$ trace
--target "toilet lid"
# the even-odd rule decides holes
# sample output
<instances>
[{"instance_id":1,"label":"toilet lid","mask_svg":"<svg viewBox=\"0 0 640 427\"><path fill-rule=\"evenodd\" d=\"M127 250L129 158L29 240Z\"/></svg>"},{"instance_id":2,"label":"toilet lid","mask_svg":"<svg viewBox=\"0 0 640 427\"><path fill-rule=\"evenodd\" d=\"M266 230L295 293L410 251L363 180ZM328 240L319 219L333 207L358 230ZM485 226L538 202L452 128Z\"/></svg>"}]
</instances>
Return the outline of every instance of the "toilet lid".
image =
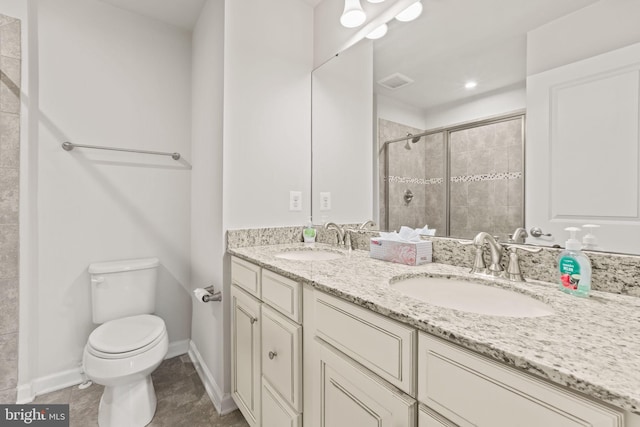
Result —
<instances>
[{"instance_id":1,"label":"toilet lid","mask_svg":"<svg viewBox=\"0 0 640 427\"><path fill-rule=\"evenodd\" d=\"M95 329L89 336L88 344L94 349L100 352L116 354L130 352L148 345L165 332L165 323L160 317L152 315L145 314L118 319L107 322Z\"/></svg>"}]
</instances>

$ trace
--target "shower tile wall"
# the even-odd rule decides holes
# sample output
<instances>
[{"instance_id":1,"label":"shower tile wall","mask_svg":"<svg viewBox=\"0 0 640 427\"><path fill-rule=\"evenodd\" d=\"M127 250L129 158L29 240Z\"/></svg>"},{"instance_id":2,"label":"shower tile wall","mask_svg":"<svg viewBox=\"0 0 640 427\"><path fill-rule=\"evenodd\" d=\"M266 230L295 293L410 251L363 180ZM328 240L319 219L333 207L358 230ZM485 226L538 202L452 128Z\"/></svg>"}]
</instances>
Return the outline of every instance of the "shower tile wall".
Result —
<instances>
[{"instance_id":1,"label":"shower tile wall","mask_svg":"<svg viewBox=\"0 0 640 427\"><path fill-rule=\"evenodd\" d=\"M438 235L445 231L445 201L443 136L439 134L423 138L416 143L408 142L410 149L406 148L407 144L403 142L388 144L388 154L389 162L385 173L385 153L381 152L379 158L380 182L380 220L382 227L391 230L398 230L401 226L422 227L427 224L438 231ZM422 130L379 118L379 143L407 135L421 133ZM410 190L414 196L411 202L405 203L404 196L406 190ZM387 179L389 187L387 196L385 184Z\"/></svg>"},{"instance_id":2,"label":"shower tile wall","mask_svg":"<svg viewBox=\"0 0 640 427\"><path fill-rule=\"evenodd\" d=\"M522 161L523 145L523 118L518 118L457 131L450 133L450 235L456 237L471 238L481 230L504 238L518 227L523 226L523 165Z\"/></svg>"},{"instance_id":3,"label":"shower tile wall","mask_svg":"<svg viewBox=\"0 0 640 427\"><path fill-rule=\"evenodd\" d=\"M20 20L0 14L0 291L0 403L14 403L16 398L17 372L18 306L19 232L18 227L19 191L20 91L21 45Z\"/></svg>"}]
</instances>

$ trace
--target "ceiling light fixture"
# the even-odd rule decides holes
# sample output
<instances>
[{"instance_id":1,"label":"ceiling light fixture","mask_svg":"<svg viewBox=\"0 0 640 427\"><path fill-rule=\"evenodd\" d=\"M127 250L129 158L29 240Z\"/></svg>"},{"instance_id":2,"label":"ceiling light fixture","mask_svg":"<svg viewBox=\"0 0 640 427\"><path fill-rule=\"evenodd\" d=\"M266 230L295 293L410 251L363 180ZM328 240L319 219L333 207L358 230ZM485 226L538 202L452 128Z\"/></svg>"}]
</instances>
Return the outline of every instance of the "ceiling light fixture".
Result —
<instances>
[{"instance_id":1,"label":"ceiling light fixture","mask_svg":"<svg viewBox=\"0 0 640 427\"><path fill-rule=\"evenodd\" d=\"M398 14L395 18L399 21L404 22L408 22L414 20L420 16L422 12L423 8L421 1L417 1Z\"/></svg>"},{"instance_id":2,"label":"ceiling light fixture","mask_svg":"<svg viewBox=\"0 0 640 427\"><path fill-rule=\"evenodd\" d=\"M475 81L469 81L465 83L465 88L468 89L472 89L476 87L477 86L477 82Z\"/></svg>"},{"instance_id":3,"label":"ceiling light fixture","mask_svg":"<svg viewBox=\"0 0 640 427\"><path fill-rule=\"evenodd\" d=\"M380 3L384 2L384 0L368 0L369 3Z\"/></svg>"},{"instance_id":4,"label":"ceiling light fixture","mask_svg":"<svg viewBox=\"0 0 640 427\"><path fill-rule=\"evenodd\" d=\"M366 19L366 15L361 5L359 0L345 0L345 5L343 13L340 18L340 21L343 26L347 28L354 28L359 26L363 24Z\"/></svg>"},{"instance_id":5,"label":"ceiling light fixture","mask_svg":"<svg viewBox=\"0 0 640 427\"><path fill-rule=\"evenodd\" d=\"M387 33L388 29L388 28L387 24L382 24L367 35L366 34L366 38L373 40L375 40L383 37Z\"/></svg>"}]
</instances>

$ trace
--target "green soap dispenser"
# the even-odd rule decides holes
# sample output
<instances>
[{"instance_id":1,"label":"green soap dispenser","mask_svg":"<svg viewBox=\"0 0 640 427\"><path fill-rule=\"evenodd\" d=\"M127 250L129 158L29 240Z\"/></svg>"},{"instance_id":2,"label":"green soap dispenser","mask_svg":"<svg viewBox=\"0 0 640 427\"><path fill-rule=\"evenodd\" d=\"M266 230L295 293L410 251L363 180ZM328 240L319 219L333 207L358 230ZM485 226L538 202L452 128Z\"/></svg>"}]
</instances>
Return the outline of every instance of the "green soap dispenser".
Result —
<instances>
[{"instance_id":1,"label":"green soap dispenser","mask_svg":"<svg viewBox=\"0 0 640 427\"><path fill-rule=\"evenodd\" d=\"M311 218L309 218L309 220L303 230L303 239L304 243L315 243L316 239L317 231L313 226Z\"/></svg>"},{"instance_id":2,"label":"green soap dispenser","mask_svg":"<svg viewBox=\"0 0 640 427\"><path fill-rule=\"evenodd\" d=\"M588 297L591 289L591 264L587 256L581 250L581 242L576 239L576 233L581 230L576 227L569 227L564 229L570 233L570 237L566 242L565 250L561 252L558 258L558 266L560 277L560 290L569 294L581 297Z\"/></svg>"}]
</instances>

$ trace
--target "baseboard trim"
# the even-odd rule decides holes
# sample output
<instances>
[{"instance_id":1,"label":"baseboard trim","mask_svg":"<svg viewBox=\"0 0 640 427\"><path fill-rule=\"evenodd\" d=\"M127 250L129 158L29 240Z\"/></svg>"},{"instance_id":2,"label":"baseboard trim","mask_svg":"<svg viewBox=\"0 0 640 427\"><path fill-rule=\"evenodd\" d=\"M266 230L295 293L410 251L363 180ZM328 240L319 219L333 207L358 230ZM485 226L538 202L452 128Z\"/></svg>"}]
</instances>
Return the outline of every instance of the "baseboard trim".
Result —
<instances>
[{"instance_id":1,"label":"baseboard trim","mask_svg":"<svg viewBox=\"0 0 640 427\"><path fill-rule=\"evenodd\" d=\"M83 378L80 366L69 370L63 371L53 374L35 379L31 383L19 386L18 389L17 404L31 403L35 398L37 396L49 393L79 384L83 382Z\"/></svg>"},{"instance_id":2,"label":"baseboard trim","mask_svg":"<svg viewBox=\"0 0 640 427\"><path fill-rule=\"evenodd\" d=\"M17 403L22 404L31 403L38 396L80 384L84 381L82 369L79 365L77 368L63 371L35 379L29 383L21 385L17 387ZM168 350L165 360L171 358L189 353L189 349L190 339L169 343Z\"/></svg>"},{"instance_id":3,"label":"baseboard trim","mask_svg":"<svg viewBox=\"0 0 640 427\"><path fill-rule=\"evenodd\" d=\"M193 341L190 341L189 350L188 354L199 376L202 381L209 396L217 411L221 415L225 415L233 411L238 408L229 393L225 394L216 382Z\"/></svg>"},{"instance_id":4,"label":"baseboard trim","mask_svg":"<svg viewBox=\"0 0 640 427\"><path fill-rule=\"evenodd\" d=\"M165 360L182 355L187 354L189 351L190 339L172 342L168 345L168 351L166 357L165 355Z\"/></svg>"}]
</instances>

